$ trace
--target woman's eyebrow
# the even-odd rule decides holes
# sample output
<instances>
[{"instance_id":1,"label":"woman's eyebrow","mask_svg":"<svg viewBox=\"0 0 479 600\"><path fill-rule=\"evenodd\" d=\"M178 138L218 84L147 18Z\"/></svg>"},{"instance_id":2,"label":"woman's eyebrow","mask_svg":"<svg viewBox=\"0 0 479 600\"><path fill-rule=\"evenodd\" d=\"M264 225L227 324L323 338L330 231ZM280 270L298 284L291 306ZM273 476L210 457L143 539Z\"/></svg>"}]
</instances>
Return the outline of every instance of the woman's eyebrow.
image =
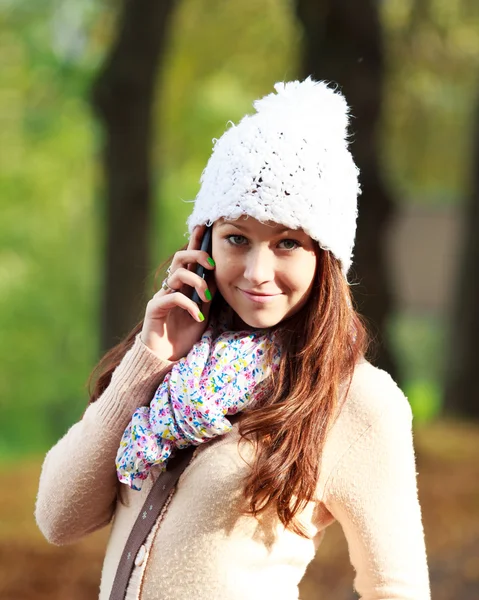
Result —
<instances>
[{"instance_id":1,"label":"woman's eyebrow","mask_svg":"<svg viewBox=\"0 0 479 600\"><path fill-rule=\"evenodd\" d=\"M219 223L219 227L229 226L228 225L234 226L243 231L247 231L247 228L245 228L233 221L227 221L223 220Z\"/></svg>"},{"instance_id":2,"label":"woman's eyebrow","mask_svg":"<svg viewBox=\"0 0 479 600\"><path fill-rule=\"evenodd\" d=\"M249 232L247 228L237 224L236 222L227 221L223 221L219 224L220 228L221 226L232 225L245 232ZM276 230L273 232L276 236L285 232L294 232L295 230L285 227L279 230Z\"/></svg>"}]
</instances>

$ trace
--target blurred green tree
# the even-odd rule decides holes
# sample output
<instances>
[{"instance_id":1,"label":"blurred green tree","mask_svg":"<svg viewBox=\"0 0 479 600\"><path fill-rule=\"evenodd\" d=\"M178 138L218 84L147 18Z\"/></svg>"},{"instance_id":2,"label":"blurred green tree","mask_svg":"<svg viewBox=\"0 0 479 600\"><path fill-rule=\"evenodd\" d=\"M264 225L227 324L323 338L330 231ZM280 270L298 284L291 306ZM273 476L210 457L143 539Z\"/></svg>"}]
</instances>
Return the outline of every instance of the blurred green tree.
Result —
<instances>
[{"instance_id":1,"label":"blurred green tree","mask_svg":"<svg viewBox=\"0 0 479 600\"><path fill-rule=\"evenodd\" d=\"M359 168L362 191L360 202L353 277L357 282L353 289L360 312L366 317L370 329L378 342L374 362L397 378L397 372L386 331L392 305L392 298L384 248L385 238L393 207L391 196L382 179L378 159L380 151L377 135L377 128L382 106L384 70L384 55L382 33L377 1L373 0L352 3L347 0L296 0L296 10L304 31L302 65L302 75L337 82L345 93L355 118L352 125L351 151Z\"/></svg>"},{"instance_id":2,"label":"blurred green tree","mask_svg":"<svg viewBox=\"0 0 479 600\"><path fill-rule=\"evenodd\" d=\"M103 164L105 187L105 217L106 235L102 303L100 348L104 351L115 345L140 318L144 309L144 293L150 265L149 238L153 209L151 162L152 135L159 133L153 125L153 113L157 78L162 62L170 19L176 0L124 0L121 5L117 36L93 86L92 97L93 108L102 123L104 135Z\"/></svg>"},{"instance_id":3,"label":"blurred green tree","mask_svg":"<svg viewBox=\"0 0 479 600\"><path fill-rule=\"evenodd\" d=\"M465 233L460 261L460 266L452 318L449 325L450 337L445 365L445 385L444 412L479 421L479 380L478 376L479 362L478 342L479 338L479 178L479 94L475 118L475 125L472 129L474 140L473 155L472 184L468 203L464 210Z\"/></svg>"}]
</instances>

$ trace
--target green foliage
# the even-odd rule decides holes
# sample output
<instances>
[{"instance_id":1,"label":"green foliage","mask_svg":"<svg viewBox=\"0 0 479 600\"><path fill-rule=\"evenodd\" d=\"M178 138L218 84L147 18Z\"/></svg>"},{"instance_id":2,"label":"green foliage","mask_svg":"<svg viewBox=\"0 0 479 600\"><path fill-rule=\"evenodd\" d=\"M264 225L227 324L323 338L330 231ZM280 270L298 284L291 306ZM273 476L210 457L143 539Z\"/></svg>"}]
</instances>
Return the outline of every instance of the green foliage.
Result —
<instances>
[{"instance_id":1,"label":"green foliage","mask_svg":"<svg viewBox=\"0 0 479 600\"><path fill-rule=\"evenodd\" d=\"M391 318L389 330L402 379L407 382L403 387L412 407L415 417L419 421L426 421L438 415L442 404L442 384L444 380L444 350L446 333L444 319L429 315L416 315L397 313Z\"/></svg>"},{"instance_id":2,"label":"green foliage","mask_svg":"<svg viewBox=\"0 0 479 600\"><path fill-rule=\"evenodd\" d=\"M427 422L438 416L441 406L441 388L438 383L430 379L418 379L409 381L404 387L404 391L409 400L414 416L414 423L420 423Z\"/></svg>"},{"instance_id":3,"label":"green foliage","mask_svg":"<svg viewBox=\"0 0 479 600\"><path fill-rule=\"evenodd\" d=\"M384 150L383 167L394 189L398 202L438 204L451 204L461 201L468 189L471 166L471 149L472 139L469 134L476 100L477 76L479 69L479 5L461 0L391 0L382 3L387 72L381 137Z\"/></svg>"},{"instance_id":4,"label":"green foliage","mask_svg":"<svg viewBox=\"0 0 479 600\"><path fill-rule=\"evenodd\" d=\"M99 293L99 212L94 205L94 171L92 159L94 132L84 98L93 72L95 51L89 52L86 46L76 55L55 36L56 29L65 25L60 19L58 3L32 8L31 4L21 3L8 11L4 9L1 22L0 55L7 68L0 69L0 102L4 121L0 183L1 206L0 240L0 359L2 366L0 374L0 450L27 451L48 446L79 414L86 397L82 387L95 358L96 340L93 333Z\"/></svg>"}]
</instances>

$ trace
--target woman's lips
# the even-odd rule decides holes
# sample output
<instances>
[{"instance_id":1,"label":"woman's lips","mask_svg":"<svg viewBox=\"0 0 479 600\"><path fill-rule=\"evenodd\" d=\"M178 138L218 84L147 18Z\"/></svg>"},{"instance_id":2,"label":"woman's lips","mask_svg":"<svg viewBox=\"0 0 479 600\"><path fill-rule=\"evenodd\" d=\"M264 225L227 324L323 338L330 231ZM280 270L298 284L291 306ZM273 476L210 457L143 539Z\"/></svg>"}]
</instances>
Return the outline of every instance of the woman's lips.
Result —
<instances>
[{"instance_id":1,"label":"woman's lips","mask_svg":"<svg viewBox=\"0 0 479 600\"><path fill-rule=\"evenodd\" d=\"M239 288L238 289L242 292L245 297L254 302L259 303L267 303L273 300L281 294L257 294L246 291Z\"/></svg>"}]
</instances>

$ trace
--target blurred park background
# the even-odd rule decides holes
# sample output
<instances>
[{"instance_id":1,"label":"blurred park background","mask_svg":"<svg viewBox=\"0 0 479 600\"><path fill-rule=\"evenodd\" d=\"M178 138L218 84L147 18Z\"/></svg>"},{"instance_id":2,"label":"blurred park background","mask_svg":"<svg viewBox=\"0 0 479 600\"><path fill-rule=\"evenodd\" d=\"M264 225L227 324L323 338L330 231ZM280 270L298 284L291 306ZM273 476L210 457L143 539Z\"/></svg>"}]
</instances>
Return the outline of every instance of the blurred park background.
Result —
<instances>
[{"instance_id":1,"label":"blurred park background","mask_svg":"<svg viewBox=\"0 0 479 600\"><path fill-rule=\"evenodd\" d=\"M473 0L151 0L43 0L0 0L0 468L3 484L0 493L0 596L3 600L96 599L107 530L69 548L49 547L34 525L33 508L41 463L45 453L81 415L88 400L86 381L97 359L138 321L153 290L153 275L158 265L185 242L185 221L215 137L252 109L251 101L272 91L274 82L311 76L337 82L353 109L351 150L361 170L362 189L355 264L352 275L357 305L367 318L376 341L372 362L390 371L407 394L414 411L418 477L434 599L479 598L479 392L476 342L479 335L479 2ZM339 527L332 526L301 586L303 598L354 599L347 549Z\"/></svg>"}]
</instances>

